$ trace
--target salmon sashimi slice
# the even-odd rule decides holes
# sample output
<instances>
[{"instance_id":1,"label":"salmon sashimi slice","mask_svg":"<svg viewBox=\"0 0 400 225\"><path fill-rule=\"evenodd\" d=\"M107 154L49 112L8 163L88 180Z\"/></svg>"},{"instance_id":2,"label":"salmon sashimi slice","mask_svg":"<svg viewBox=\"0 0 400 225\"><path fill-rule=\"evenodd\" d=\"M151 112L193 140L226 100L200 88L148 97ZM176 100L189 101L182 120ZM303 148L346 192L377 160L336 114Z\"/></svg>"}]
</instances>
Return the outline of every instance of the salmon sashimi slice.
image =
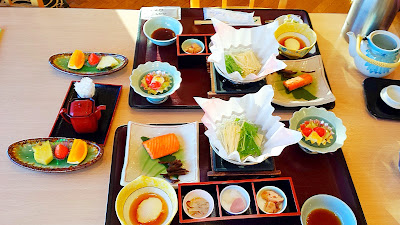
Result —
<instances>
[{"instance_id":1,"label":"salmon sashimi slice","mask_svg":"<svg viewBox=\"0 0 400 225\"><path fill-rule=\"evenodd\" d=\"M292 78L283 82L283 84L288 90L289 91L295 90L296 89L307 85L312 83L313 79L311 75L309 74L302 74L302 75Z\"/></svg>"},{"instance_id":2,"label":"salmon sashimi slice","mask_svg":"<svg viewBox=\"0 0 400 225\"><path fill-rule=\"evenodd\" d=\"M143 142L143 145L146 150L152 159L157 159L164 156L169 155L178 151L180 146L177 136L173 133L171 133L164 135L155 137Z\"/></svg>"}]
</instances>

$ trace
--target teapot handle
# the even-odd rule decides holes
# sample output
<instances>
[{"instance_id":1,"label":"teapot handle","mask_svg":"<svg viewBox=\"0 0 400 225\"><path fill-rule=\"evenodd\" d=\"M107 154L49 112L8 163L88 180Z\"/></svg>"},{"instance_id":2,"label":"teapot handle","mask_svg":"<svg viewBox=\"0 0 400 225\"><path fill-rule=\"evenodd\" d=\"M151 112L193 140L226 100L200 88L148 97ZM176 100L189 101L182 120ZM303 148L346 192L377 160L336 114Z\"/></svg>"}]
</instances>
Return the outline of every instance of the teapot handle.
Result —
<instances>
[{"instance_id":1,"label":"teapot handle","mask_svg":"<svg viewBox=\"0 0 400 225\"><path fill-rule=\"evenodd\" d=\"M62 108L59 113L65 121L71 124L71 122L70 118L66 115L67 111L65 108Z\"/></svg>"},{"instance_id":2,"label":"teapot handle","mask_svg":"<svg viewBox=\"0 0 400 225\"><path fill-rule=\"evenodd\" d=\"M357 54L363 59L369 63L370 63L377 66L381 67L390 68L395 68L400 65L400 57L399 60L396 62L392 63L388 63L377 61L373 59L370 58L361 52L360 47L362 38L361 35L358 35L357 37L356 50Z\"/></svg>"}]
</instances>

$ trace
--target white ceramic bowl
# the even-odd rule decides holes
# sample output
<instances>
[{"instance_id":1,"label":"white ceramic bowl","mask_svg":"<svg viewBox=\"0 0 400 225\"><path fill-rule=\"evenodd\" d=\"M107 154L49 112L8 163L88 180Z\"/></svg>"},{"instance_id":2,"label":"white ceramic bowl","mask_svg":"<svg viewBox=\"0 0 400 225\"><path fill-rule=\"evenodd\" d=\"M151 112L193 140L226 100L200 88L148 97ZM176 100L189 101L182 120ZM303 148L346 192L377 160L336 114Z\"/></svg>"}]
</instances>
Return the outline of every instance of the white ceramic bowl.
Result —
<instances>
[{"instance_id":1,"label":"white ceramic bowl","mask_svg":"<svg viewBox=\"0 0 400 225\"><path fill-rule=\"evenodd\" d=\"M381 90L380 95L381 98L386 104L395 109L400 109L400 86L396 85L389 85Z\"/></svg>"},{"instance_id":2,"label":"white ceramic bowl","mask_svg":"<svg viewBox=\"0 0 400 225\"><path fill-rule=\"evenodd\" d=\"M161 225L166 225L170 224L174 217L178 209L178 203L177 196L175 190L168 181L164 180L165 179L144 176L140 176L134 180L120 190L116 200L115 209L119 220L121 224L128 225L132 224L129 213L131 204L136 198L138 196L144 193L149 193L147 192L155 193L162 197L166 201L168 208L168 215L166 219Z\"/></svg>"},{"instance_id":3,"label":"white ceramic bowl","mask_svg":"<svg viewBox=\"0 0 400 225\"><path fill-rule=\"evenodd\" d=\"M154 61L156 62L147 62L138 66L137 68L132 71L132 75L130 77L130 85L134 90L138 94L146 98L150 102L154 104L159 104L167 100L168 96L174 93L180 86L182 80L180 72L173 66L165 62ZM145 92L140 86L142 78L150 72L158 70L164 71L170 74L173 80L172 86L167 92L160 94L155 95Z\"/></svg>"},{"instance_id":4,"label":"white ceramic bowl","mask_svg":"<svg viewBox=\"0 0 400 225\"><path fill-rule=\"evenodd\" d=\"M214 200L210 194L206 191L199 189L195 189L186 194L183 200L182 205L184 212L190 217L194 219L202 219L207 217L211 214L214 209ZM186 205L186 203L196 197L200 197L208 201L209 205L209 209L206 215L202 217L195 217L189 214Z\"/></svg>"},{"instance_id":5,"label":"white ceramic bowl","mask_svg":"<svg viewBox=\"0 0 400 225\"><path fill-rule=\"evenodd\" d=\"M239 212L233 213L235 212L231 212L228 208L227 210L221 202L221 204L222 208L228 213L234 215L238 215L243 213L249 208L250 204L250 197L248 193L243 187L236 185L228 185L230 186L226 186L222 191L221 190L220 197L222 203L222 199L224 195L224 193L228 190L233 189L238 191L242 196L245 201L246 205L245 209Z\"/></svg>"},{"instance_id":6,"label":"white ceramic bowl","mask_svg":"<svg viewBox=\"0 0 400 225\"><path fill-rule=\"evenodd\" d=\"M181 47L184 52L188 54L198 54L203 52L205 48L205 46L203 42L197 39L189 39L185 40L182 44ZM200 51L196 53L190 53L185 51L186 47L187 47L193 44L196 44L200 46L202 48L201 51Z\"/></svg>"},{"instance_id":7,"label":"white ceramic bowl","mask_svg":"<svg viewBox=\"0 0 400 225\"><path fill-rule=\"evenodd\" d=\"M302 108L294 113L292 117L289 121L289 129L297 130L300 126L305 120L314 119L318 119L328 123L331 128L332 126L334 133L333 143L332 144L316 146L318 145L314 144L314 145L307 141L306 142L304 136L299 142L300 147L306 152L312 154L333 152L342 147L346 138L347 138L346 133L346 127L343 125L342 120L337 117L334 113L327 110L323 108L317 108L313 106L306 108Z\"/></svg>"},{"instance_id":8,"label":"white ceramic bowl","mask_svg":"<svg viewBox=\"0 0 400 225\"><path fill-rule=\"evenodd\" d=\"M256 197L258 206L261 211L267 214L271 214L273 213L269 213L264 210L264 206L266 205L266 201L261 197L261 193L264 191L270 190L275 192L285 199L283 201L281 210L280 210L276 213L273 214L278 214L283 212L286 209L287 205L287 198L284 192L280 189L274 186L265 186L258 191Z\"/></svg>"},{"instance_id":9,"label":"white ceramic bowl","mask_svg":"<svg viewBox=\"0 0 400 225\"><path fill-rule=\"evenodd\" d=\"M146 21L144 25L143 26L143 31L146 37L153 43L160 46L166 46L171 44L175 42L176 38L176 36L182 34L183 29L182 25L179 21L174 18L166 16L159 16L157 17L151 18L150 20ZM175 32L175 37L171 39L167 40L159 40L151 38L152 33L159 28L167 28Z\"/></svg>"},{"instance_id":10,"label":"white ceramic bowl","mask_svg":"<svg viewBox=\"0 0 400 225\"><path fill-rule=\"evenodd\" d=\"M355 216L353 212L349 206L341 200L333 196L324 194L320 194L311 197L304 203L301 209L301 217L300 217L302 225L307 225L307 216L315 209L323 208L329 210L337 215L341 221L341 224L346 225L357 225L357 221Z\"/></svg>"}]
</instances>

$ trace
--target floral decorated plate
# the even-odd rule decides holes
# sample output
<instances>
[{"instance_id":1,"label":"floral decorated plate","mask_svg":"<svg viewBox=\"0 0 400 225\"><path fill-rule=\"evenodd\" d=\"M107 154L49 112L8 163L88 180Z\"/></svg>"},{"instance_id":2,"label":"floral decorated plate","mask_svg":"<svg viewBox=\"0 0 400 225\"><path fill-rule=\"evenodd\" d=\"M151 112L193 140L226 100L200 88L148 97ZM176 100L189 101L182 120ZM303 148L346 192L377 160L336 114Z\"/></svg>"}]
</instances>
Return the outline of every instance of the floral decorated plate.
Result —
<instances>
[{"instance_id":1,"label":"floral decorated plate","mask_svg":"<svg viewBox=\"0 0 400 225\"><path fill-rule=\"evenodd\" d=\"M313 82L308 85L289 92L283 85L283 81L290 79L283 74L277 72L266 76L267 84L272 85L274 92L273 103L286 107L315 106L323 105L335 101L335 97L330 88L326 77L322 60L320 54L309 58L294 60L283 60L288 66L284 69L294 72L293 77L306 73L310 74L313 78Z\"/></svg>"},{"instance_id":2,"label":"floral decorated plate","mask_svg":"<svg viewBox=\"0 0 400 225\"><path fill-rule=\"evenodd\" d=\"M96 76L107 75L118 71L124 68L128 64L128 60L125 56L117 54L105 53L96 53L99 57L107 56L111 56L118 61L118 65L115 66L110 69L106 69L102 70L97 69L96 66L90 66L87 61L88 57L93 52L84 52L85 56L85 63L81 69L76 70L68 68L68 63L71 56L72 52L62 53L53 55L49 58L49 62L52 67L57 70L64 73L72 75L81 76Z\"/></svg>"},{"instance_id":3,"label":"floral decorated plate","mask_svg":"<svg viewBox=\"0 0 400 225\"><path fill-rule=\"evenodd\" d=\"M62 144L69 149L71 149L74 138L63 138L51 137L49 138L40 138L30 139L19 141L10 145L8 149L8 155L11 160L18 165L32 170L43 172L68 172L77 170L85 168L92 165L98 161L102 157L103 153L103 149L94 142L86 141L87 145L87 156L81 163L77 164L71 164L67 163L67 156L65 159L59 160L54 157L52 161L48 165L41 164L36 161L34 157L34 152L32 147L40 143L45 143L43 142L49 141L51 147L54 155L54 151L57 144Z\"/></svg>"},{"instance_id":4,"label":"floral decorated plate","mask_svg":"<svg viewBox=\"0 0 400 225\"><path fill-rule=\"evenodd\" d=\"M342 147L346 138L346 128L343 124L341 119L337 118L335 114L323 108L317 108L313 106L307 108L302 108L294 113L292 118L289 121L289 129L296 130L301 132L303 137L299 142L300 147L306 152L312 154L333 152Z\"/></svg>"}]
</instances>

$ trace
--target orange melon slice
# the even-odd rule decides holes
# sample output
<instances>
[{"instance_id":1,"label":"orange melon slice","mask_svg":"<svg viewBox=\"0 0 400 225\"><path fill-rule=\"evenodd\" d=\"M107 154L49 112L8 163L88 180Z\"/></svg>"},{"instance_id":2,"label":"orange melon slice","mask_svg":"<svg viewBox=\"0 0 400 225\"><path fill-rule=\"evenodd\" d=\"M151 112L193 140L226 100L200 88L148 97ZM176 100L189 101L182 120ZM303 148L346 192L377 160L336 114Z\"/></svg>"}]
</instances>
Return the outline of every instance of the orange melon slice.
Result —
<instances>
[{"instance_id":1,"label":"orange melon slice","mask_svg":"<svg viewBox=\"0 0 400 225\"><path fill-rule=\"evenodd\" d=\"M164 156L169 155L178 151L180 146L179 143L178 139L176 135L172 133L152 138L148 140L143 142L143 144L146 150L152 159L157 159Z\"/></svg>"},{"instance_id":2,"label":"orange melon slice","mask_svg":"<svg viewBox=\"0 0 400 225\"><path fill-rule=\"evenodd\" d=\"M83 67L85 60L85 56L83 52L79 50L75 50L71 56L68 63L68 68L73 69L81 69Z\"/></svg>"},{"instance_id":3,"label":"orange melon slice","mask_svg":"<svg viewBox=\"0 0 400 225\"><path fill-rule=\"evenodd\" d=\"M78 164L80 163L86 158L87 154L87 143L84 141L79 139L75 139L72 145L69 155L67 159L67 163L72 164Z\"/></svg>"}]
</instances>

